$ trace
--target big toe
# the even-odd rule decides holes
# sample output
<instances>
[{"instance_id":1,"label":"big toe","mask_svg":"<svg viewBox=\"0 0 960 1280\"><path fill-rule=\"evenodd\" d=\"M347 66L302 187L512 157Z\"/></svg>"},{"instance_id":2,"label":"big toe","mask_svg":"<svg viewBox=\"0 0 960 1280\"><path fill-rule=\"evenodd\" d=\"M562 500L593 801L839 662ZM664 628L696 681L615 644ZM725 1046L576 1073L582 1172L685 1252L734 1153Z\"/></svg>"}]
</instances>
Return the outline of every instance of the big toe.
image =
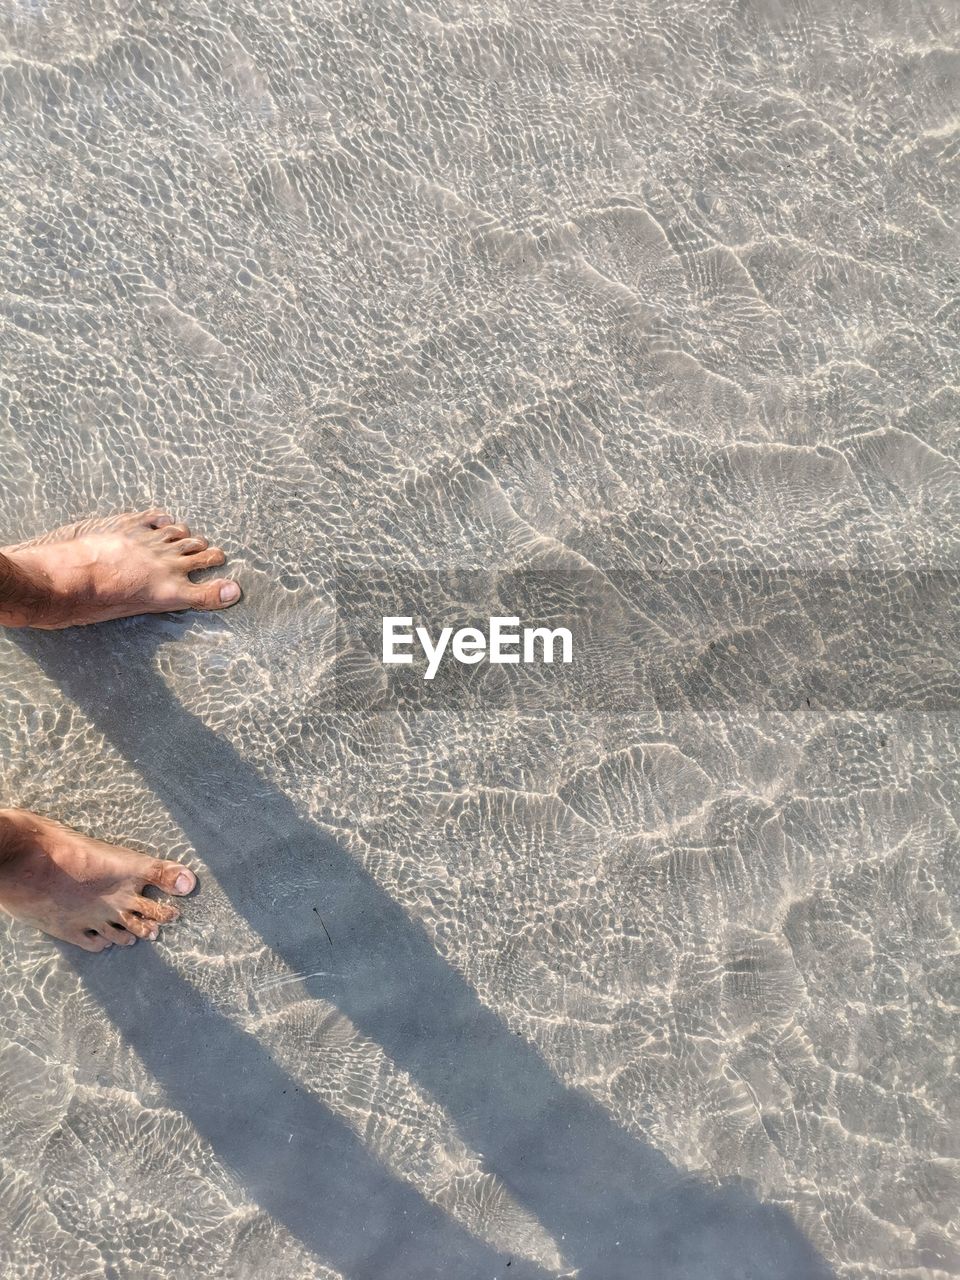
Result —
<instances>
[{"instance_id":1,"label":"big toe","mask_svg":"<svg viewBox=\"0 0 960 1280\"><path fill-rule=\"evenodd\" d=\"M168 893L181 896L191 893L196 886L196 878L193 872L184 865L169 861L155 859L148 861L144 874L144 881Z\"/></svg>"},{"instance_id":2,"label":"big toe","mask_svg":"<svg viewBox=\"0 0 960 1280\"><path fill-rule=\"evenodd\" d=\"M203 610L219 610L227 608L236 603L241 597L241 589L238 583L229 579L216 579L209 582L194 585L190 596L191 606L196 609Z\"/></svg>"}]
</instances>

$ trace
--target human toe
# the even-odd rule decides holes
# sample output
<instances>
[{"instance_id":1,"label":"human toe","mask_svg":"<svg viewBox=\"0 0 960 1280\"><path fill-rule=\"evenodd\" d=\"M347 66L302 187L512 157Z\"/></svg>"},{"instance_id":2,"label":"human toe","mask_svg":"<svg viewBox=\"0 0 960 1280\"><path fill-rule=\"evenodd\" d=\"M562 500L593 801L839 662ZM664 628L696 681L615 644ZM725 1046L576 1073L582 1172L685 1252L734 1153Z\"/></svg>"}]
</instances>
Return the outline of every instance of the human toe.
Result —
<instances>
[{"instance_id":1,"label":"human toe","mask_svg":"<svg viewBox=\"0 0 960 1280\"><path fill-rule=\"evenodd\" d=\"M196 886L196 878L193 872L184 865L169 861L154 859L148 860L144 872L144 882L171 894L182 896L189 894Z\"/></svg>"},{"instance_id":2,"label":"human toe","mask_svg":"<svg viewBox=\"0 0 960 1280\"><path fill-rule=\"evenodd\" d=\"M161 508L155 507L141 512L133 513L125 518L133 525L155 529L161 529L173 524L173 517Z\"/></svg>"},{"instance_id":3,"label":"human toe","mask_svg":"<svg viewBox=\"0 0 960 1280\"><path fill-rule=\"evenodd\" d=\"M165 541L176 541L189 538L192 536L189 526L181 522L177 522L164 526L163 533Z\"/></svg>"},{"instance_id":4,"label":"human toe","mask_svg":"<svg viewBox=\"0 0 960 1280\"><path fill-rule=\"evenodd\" d=\"M170 923L178 919L180 914L177 908L171 904L135 894L130 897L126 910L136 913L148 922L155 924L163 924Z\"/></svg>"},{"instance_id":5,"label":"human toe","mask_svg":"<svg viewBox=\"0 0 960 1280\"><path fill-rule=\"evenodd\" d=\"M193 608L201 610L217 610L226 608L236 603L241 598L241 590L238 583L229 579L217 579L203 584L195 584L190 603Z\"/></svg>"},{"instance_id":6,"label":"human toe","mask_svg":"<svg viewBox=\"0 0 960 1280\"><path fill-rule=\"evenodd\" d=\"M189 573L213 567L219 567L225 563L226 557L221 548L215 547L207 549L203 549L191 554L184 555L181 562L181 567Z\"/></svg>"},{"instance_id":7,"label":"human toe","mask_svg":"<svg viewBox=\"0 0 960 1280\"><path fill-rule=\"evenodd\" d=\"M131 910L118 910L115 919L111 922L115 927L119 925L132 935L139 938L154 939L158 936L159 926L155 922L143 919Z\"/></svg>"},{"instance_id":8,"label":"human toe","mask_svg":"<svg viewBox=\"0 0 960 1280\"><path fill-rule=\"evenodd\" d=\"M100 927L99 933L115 945L122 946L132 946L137 939L134 933L130 932L125 926L117 921L111 920Z\"/></svg>"},{"instance_id":9,"label":"human toe","mask_svg":"<svg viewBox=\"0 0 960 1280\"><path fill-rule=\"evenodd\" d=\"M65 935L65 940L90 952L102 952L111 946L112 942L103 937L95 929L88 929Z\"/></svg>"},{"instance_id":10,"label":"human toe","mask_svg":"<svg viewBox=\"0 0 960 1280\"><path fill-rule=\"evenodd\" d=\"M209 544L205 538L197 536L193 536L174 542L174 548L179 554L186 555L193 555L199 552L203 552L208 548Z\"/></svg>"}]
</instances>

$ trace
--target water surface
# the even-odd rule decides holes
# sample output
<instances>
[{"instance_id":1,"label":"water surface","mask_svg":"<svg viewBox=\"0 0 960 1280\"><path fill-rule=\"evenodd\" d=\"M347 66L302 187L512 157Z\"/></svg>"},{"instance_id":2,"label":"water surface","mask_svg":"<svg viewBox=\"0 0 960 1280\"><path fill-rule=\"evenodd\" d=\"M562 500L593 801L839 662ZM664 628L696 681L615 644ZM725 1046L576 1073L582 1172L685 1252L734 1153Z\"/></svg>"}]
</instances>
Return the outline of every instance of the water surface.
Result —
<instances>
[{"instance_id":1,"label":"water surface","mask_svg":"<svg viewBox=\"0 0 960 1280\"><path fill-rule=\"evenodd\" d=\"M599 1280L870 1280L957 1275L956 1015L958 754L956 686L943 679L932 703L904 690L862 705L842 680L820 699L650 697L634 671L623 703L594 697L588 669L549 698L380 699L380 673L337 613L335 567L349 562L375 602L413 571L466 569L585 574L605 589L621 575L661 574L669 616L695 616L708 644L752 646L723 613L691 604L696 574L765 571L841 579L958 569L957 20L949 6L846 4L93 4L8 0L3 11L0 543L85 515L162 503L225 547L246 591L244 605L216 618L151 619L1 642L0 795L99 834L191 862L202 888L160 943L94 958L0 923L0 1272L18 1277L590 1277ZM867 630L878 664L901 650L909 672L930 626ZM610 689L609 647L589 648Z\"/></svg>"}]
</instances>

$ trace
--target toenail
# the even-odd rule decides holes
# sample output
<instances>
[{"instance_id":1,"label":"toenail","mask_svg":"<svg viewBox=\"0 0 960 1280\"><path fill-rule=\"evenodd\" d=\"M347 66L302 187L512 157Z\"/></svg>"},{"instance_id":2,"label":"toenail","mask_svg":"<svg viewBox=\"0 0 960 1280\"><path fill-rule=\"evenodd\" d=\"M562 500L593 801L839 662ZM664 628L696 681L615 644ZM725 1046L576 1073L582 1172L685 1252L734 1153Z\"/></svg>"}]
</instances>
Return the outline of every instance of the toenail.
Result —
<instances>
[{"instance_id":1,"label":"toenail","mask_svg":"<svg viewBox=\"0 0 960 1280\"><path fill-rule=\"evenodd\" d=\"M186 873L182 873L177 876L174 885L175 891L181 894L185 894L189 892L191 888L191 879Z\"/></svg>"},{"instance_id":2,"label":"toenail","mask_svg":"<svg viewBox=\"0 0 960 1280\"><path fill-rule=\"evenodd\" d=\"M237 599L240 594L240 589L237 583L227 583L220 589L219 596L221 603L227 603Z\"/></svg>"}]
</instances>

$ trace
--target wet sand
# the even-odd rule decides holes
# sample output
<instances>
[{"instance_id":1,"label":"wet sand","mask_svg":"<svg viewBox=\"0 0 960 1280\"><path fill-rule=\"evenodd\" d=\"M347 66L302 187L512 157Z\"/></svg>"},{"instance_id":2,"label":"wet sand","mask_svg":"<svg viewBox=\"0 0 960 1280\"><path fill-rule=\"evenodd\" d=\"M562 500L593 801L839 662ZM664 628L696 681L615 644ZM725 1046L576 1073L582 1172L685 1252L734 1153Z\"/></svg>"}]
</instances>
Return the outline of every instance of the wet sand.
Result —
<instances>
[{"instance_id":1,"label":"wet sand","mask_svg":"<svg viewBox=\"0 0 960 1280\"><path fill-rule=\"evenodd\" d=\"M0 795L100 835L190 862L201 888L158 944L87 957L0 920L0 1272L18 1277L580 1277L673 1280L936 1280L957 1273L956 1017L958 742L951 669L924 701L908 677L933 627L874 637L895 695L863 704L842 681L822 697L656 696L601 632L567 685L519 698L451 690L390 700L337 595L337 567L348 563L369 608L425 569L587 574L607 592L618 574L663 576L654 619L696 616L705 644L742 648L729 670L755 670L760 650L690 585L704 571L858 575L957 571L956 23L931 6L548 6L250 5L96 8L16 3L5 9L0 415L0 544L93 512L162 503L225 547L246 595L228 615L131 620L84 633L0 636ZM764 671L796 671L765 649Z\"/></svg>"}]
</instances>

